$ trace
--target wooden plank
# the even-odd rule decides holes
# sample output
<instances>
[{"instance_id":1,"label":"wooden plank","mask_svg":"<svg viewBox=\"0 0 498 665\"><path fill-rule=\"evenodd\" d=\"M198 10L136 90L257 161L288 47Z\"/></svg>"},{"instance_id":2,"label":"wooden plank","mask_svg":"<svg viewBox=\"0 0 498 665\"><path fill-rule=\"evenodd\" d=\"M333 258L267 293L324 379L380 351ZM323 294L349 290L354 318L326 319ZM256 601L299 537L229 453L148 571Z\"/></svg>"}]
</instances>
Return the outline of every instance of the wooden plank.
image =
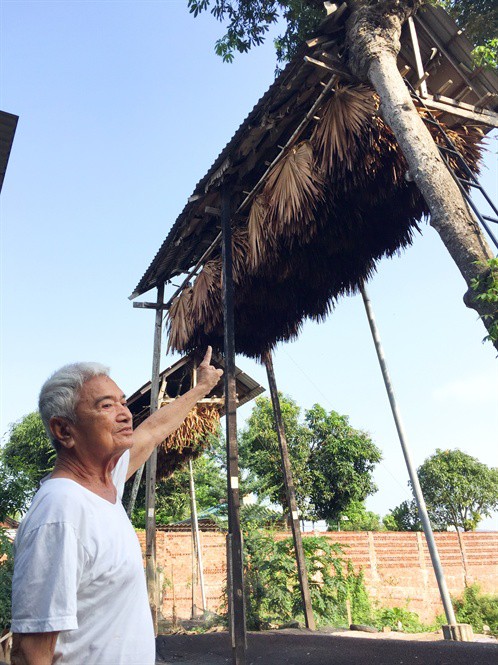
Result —
<instances>
[{"instance_id":1,"label":"wooden plank","mask_svg":"<svg viewBox=\"0 0 498 665\"><path fill-rule=\"evenodd\" d=\"M493 115L478 111L474 112L468 111L467 109L456 106L449 105L441 102L430 99L425 99L424 101L425 105L429 108L443 111L449 114L477 122L485 125L489 127L498 128L498 114L493 114Z\"/></svg>"}]
</instances>

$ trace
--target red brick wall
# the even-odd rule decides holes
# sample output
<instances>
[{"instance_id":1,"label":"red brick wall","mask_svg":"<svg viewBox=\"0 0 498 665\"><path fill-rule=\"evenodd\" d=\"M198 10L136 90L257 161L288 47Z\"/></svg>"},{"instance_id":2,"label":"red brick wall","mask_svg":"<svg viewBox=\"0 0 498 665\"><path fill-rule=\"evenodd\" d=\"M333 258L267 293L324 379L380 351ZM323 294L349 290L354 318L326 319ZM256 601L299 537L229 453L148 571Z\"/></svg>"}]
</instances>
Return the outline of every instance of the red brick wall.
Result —
<instances>
[{"instance_id":1,"label":"red brick wall","mask_svg":"<svg viewBox=\"0 0 498 665\"><path fill-rule=\"evenodd\" d=\"M366 585L372 600L382 606L402 606L418 613L423 621L430 621L443 610L426 542L422 533L373 532L333 532L324 535L343 546L345 556L351 559L356 569L363 568ZM164 618L171 618L173 611L173 595L178 619L187 619L191 616L192 559L191 533L157 532L157 564L161 569L164 577L162 611ZM498 532L462 533L465 564L468 583L478 582L483 592L498 594ZM217 611L223 602L223 589L226 583L226 565L225 534L204 532L200 534L204 569L207 606L213 612ZM453 595L460 595L464 587L465 571L456 533L437 533L435 538L449 591ZM201 607L201 595L197 588L196 606ZM145 535L141 531L139 538L143 548Z\"/></svg>"}]
</instances>

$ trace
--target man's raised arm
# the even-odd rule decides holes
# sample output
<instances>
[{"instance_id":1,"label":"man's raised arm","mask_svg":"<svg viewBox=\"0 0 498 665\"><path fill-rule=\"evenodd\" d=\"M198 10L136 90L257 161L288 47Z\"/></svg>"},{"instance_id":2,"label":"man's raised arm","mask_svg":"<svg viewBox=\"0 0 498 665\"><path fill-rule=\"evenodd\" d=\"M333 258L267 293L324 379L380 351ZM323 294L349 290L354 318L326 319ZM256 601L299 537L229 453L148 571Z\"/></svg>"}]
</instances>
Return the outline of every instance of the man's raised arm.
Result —
<instances>
[{"instance_id":1,"label":"man's raised arm","mask_svg":"<svg viewBox=\"0 0 498 665\"><path fill-rule=\"evenodd\" d=\"M209 345L204 358L197 370L197 384L190 390L173 401L157 410L138 426L133 435L133 445L130 451L130 460L127 475L127 480L147 460L155 447L180 426L188 414L199 400L206 396L218 383L223 373L222 369L217 369L211 365L212 349Z\"/></svg>"}]
</instances>

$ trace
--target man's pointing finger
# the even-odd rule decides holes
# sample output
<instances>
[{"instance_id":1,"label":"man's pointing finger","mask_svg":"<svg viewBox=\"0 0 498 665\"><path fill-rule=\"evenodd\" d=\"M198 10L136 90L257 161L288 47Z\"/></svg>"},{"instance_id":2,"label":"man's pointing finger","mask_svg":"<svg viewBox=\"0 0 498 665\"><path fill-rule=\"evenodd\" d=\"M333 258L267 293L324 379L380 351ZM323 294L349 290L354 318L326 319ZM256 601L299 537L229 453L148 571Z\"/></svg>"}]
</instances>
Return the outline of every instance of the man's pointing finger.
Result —
<instances>
[{"instance_id":1,"label":"man's pointing finger","mask_svg":"<svg viewBox=\"0 0 498 665\"><path fill-rule=\"evenodd\" d=\"M204 365L209 365L211 361L212 353L212 347L210 346L208 346L206 352L206 353L201 364Z\"/></svg>"}]
</instances>

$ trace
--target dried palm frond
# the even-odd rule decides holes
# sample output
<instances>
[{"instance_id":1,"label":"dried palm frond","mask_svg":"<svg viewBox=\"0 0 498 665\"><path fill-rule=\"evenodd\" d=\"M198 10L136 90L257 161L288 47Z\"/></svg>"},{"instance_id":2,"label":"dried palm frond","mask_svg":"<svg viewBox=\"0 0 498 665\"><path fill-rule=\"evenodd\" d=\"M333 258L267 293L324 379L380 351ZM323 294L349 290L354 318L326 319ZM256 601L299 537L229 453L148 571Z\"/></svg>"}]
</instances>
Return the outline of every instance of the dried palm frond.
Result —
<instances>
[{"instance_id":1,"label":"dried palm frond","mask_svg":"<svg viewBox=\"0 0 498 665\"><path fill-rule=\"evenodd\" d=\"M211 436L218 431L220 419L218 406L210 404L197 404L178 429L167 437L160 445L158 449L157 470L157 480L168 478L175 470L182 467L190 460L196 459L209 445Z\"/></svg>"},{"instance_id":2,"label":"dried palm frond","mask_svg":"<svg viewBox=\"0 0 498 665\"><path fill-rule=\"evenodd\" d=\"M351 86L346 85L337 88L320 112L321 118L312 135L311 140L316 149L320 169L329 175L339 167L341 171L352 171L357 164L356 159L361 143L360 139L368 130L376 113L377 99L372 89L364 85Z\"/></svg>"},{"instance_id":3,"label":"dried palm frond","mask_svg":"<svg viewBox=\"0 0 498 665\"><path fill-rule=\"evenodd\" d=\"M444 130L467 165L475 174L478 170L478 167L481 156L482 147L479 144L483 137L482 131L476 127L470 127L448 128L443 125ZM454 154L446 152L445 155L456 175L461 178L468 179L468 175L463 168L459 160ZM432 134L436 144L447 147L446 141L441 133L436 131Z\"/></svg>"},{"instance_id":4,"label":"dried palm frond","mask_svg":"<svg viewBox=\"0 0 498 665\"><path fill-rule=\"evenodd\" d=\"M276 230L281 232L286 226L293 225L293 230L297 230L296 222L309 222L313 216L313 212L317 204L323 197L323 178L321 173L315 169L315 163L311 141L303 141L290 148L273 168L268 177L264 191L269 200L271 220ZM276 235L281 235L277 231Z\"/></svg>"},{"instance_id":5,"label":"dried palm frond","mask_svg":"<svg viewBox=\"0 0 498 665\"><path fill-rule=\"evenodd\" d=\"M191 315L193 320L202 320L211 315L213 310L219 308L219 300L218 295L220 290L221 282L220 266L219 261L213 260L206 263L194 282L192 293L192 304Z\"/></svg>"},{"instance_id":6,"label":"dried palm frond","mask_svg":"<svg viewBox=\"0 0 498 665\"><path fill-rule=\"evenodd\" d=\"M247 272L247 268L249 259L249 242L247 229L243 228L238 228L234 230L232 237L232 251L233 273L233 277L235 284L241 284Z\"/></svg>"},{"instance_id":7,"label":"dried palm frond","mask_svg":"<svg viewBox=\"0 0 498 665\"><path fill-rule=\"evenodd\" d=\"M269 239L265 235L265 229L269 212L269 203L268 198L264 193L255 197L252 203L248 221L249 257L251 267L256 267L261 261L265 253L265 246Z\"/></svg>"},{"instance_id":8,"label":"dried palm frond","mask_svg":"<svg viewBox=\"0 0 498 665\"><path fill-rule=\"evenodd\" d=\"M168 347L168 353L170 349L182 351L192 334L192 318L191 314L192 294L192 287L186 287L174 300L171 305L168 312L168 328L169 332Z\"/></svg>"}]
</instances>

